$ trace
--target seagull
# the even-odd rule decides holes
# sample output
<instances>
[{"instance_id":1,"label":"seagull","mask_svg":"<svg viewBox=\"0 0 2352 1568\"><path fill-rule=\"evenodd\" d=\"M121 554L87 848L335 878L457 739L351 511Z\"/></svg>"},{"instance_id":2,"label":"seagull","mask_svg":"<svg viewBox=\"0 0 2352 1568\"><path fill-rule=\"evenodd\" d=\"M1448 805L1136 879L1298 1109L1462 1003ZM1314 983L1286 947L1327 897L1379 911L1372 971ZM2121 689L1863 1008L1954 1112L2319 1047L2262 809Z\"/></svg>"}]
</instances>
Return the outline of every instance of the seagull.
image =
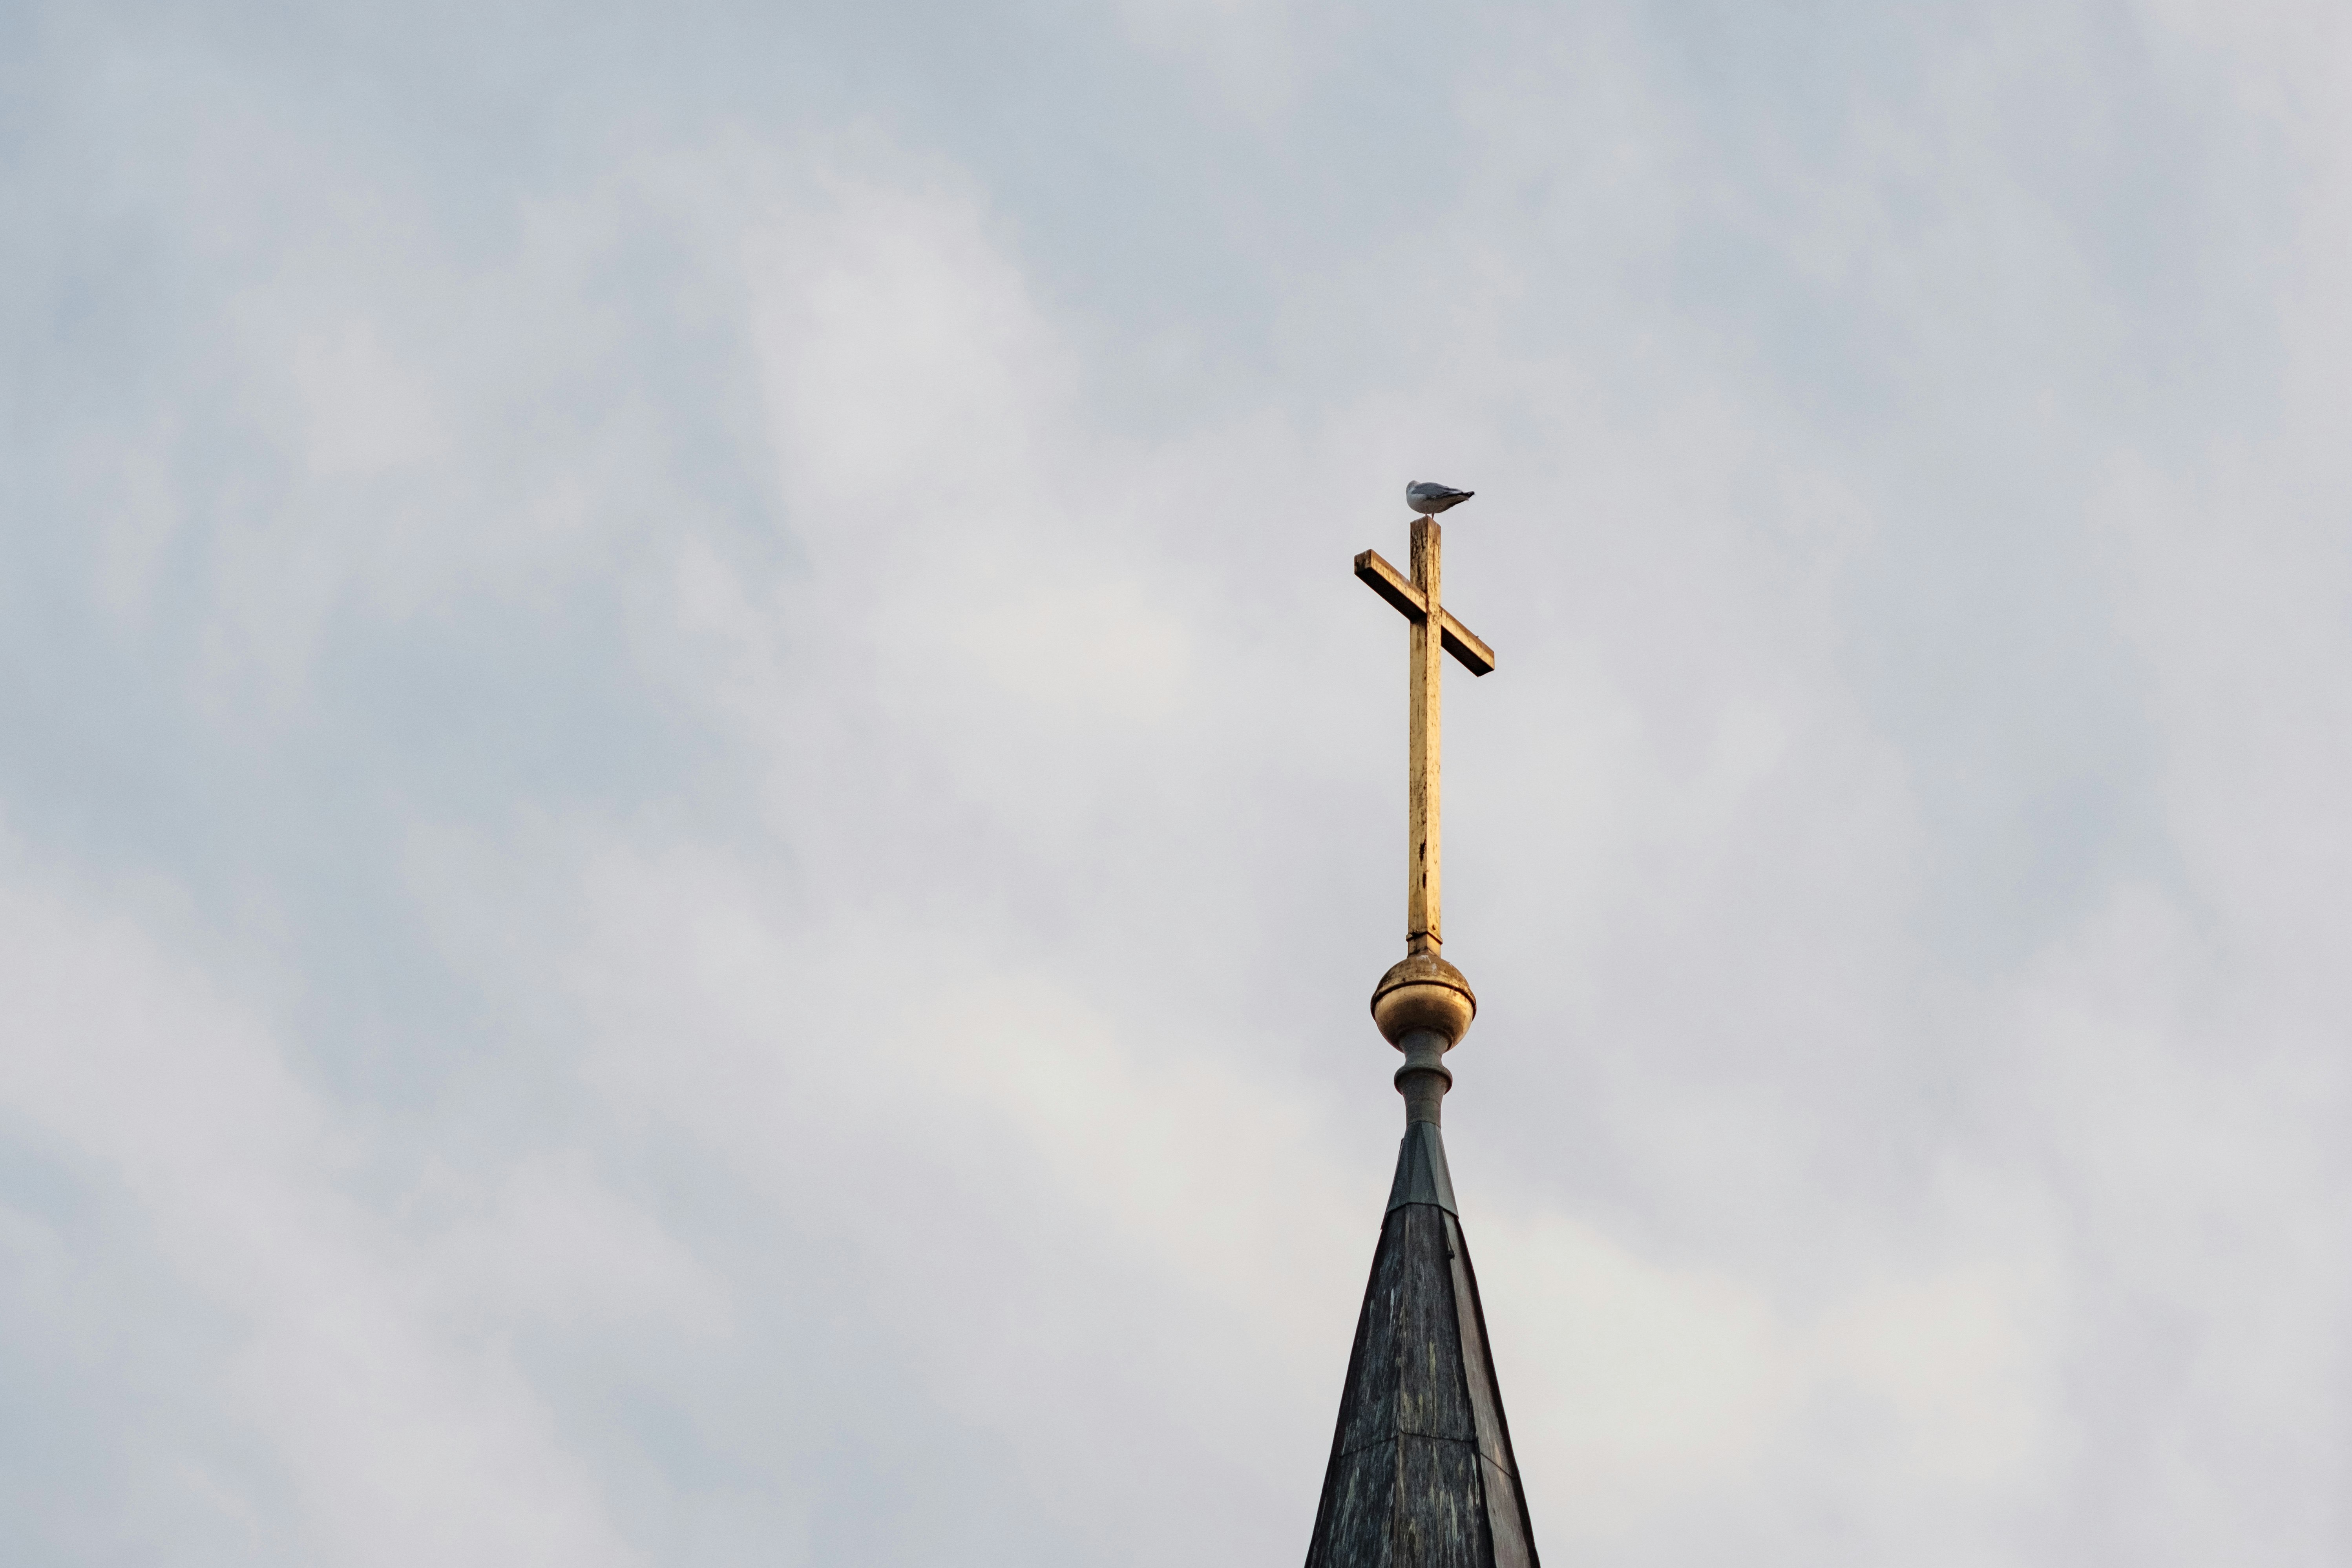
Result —
<instances>
[{"instance_id":1,"label":"seagull","mask_svg":"<svg viewBox=\"0 0 2352 1568\"><path fill-rule=\"evenodd\" d=\"M1408 484L1406 491L1408 504L1416 512L1428 517L1440 513L1471 498L1475 493L1429 481L1416 481Z\"/></svg>"}]
</instances>

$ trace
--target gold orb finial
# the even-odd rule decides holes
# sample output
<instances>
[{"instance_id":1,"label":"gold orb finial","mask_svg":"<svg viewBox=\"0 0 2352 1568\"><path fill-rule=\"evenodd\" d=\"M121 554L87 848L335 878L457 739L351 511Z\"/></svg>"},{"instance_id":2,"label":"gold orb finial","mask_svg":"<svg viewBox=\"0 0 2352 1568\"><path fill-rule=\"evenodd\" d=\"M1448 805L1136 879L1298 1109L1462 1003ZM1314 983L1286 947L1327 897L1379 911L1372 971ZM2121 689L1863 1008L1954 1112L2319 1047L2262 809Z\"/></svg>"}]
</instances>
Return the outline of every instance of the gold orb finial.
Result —
<instances>
[{"instance_id":1,"label":"gold orb finial","mask_svg":"<svg viewBox=\"0 0 2352 1568\"><path fill-rule=\"evenodd\" d=\"M1476 1012L1476 1000L1464 974L1455 967L1433 952L1415 952L1389 969L1376 986L1370 1007L1384 1038L1402 1051L1407 1035L1423 1031L1441 1037L1448 1051L1465 1036Z\"/></svg>"}]
</instances>

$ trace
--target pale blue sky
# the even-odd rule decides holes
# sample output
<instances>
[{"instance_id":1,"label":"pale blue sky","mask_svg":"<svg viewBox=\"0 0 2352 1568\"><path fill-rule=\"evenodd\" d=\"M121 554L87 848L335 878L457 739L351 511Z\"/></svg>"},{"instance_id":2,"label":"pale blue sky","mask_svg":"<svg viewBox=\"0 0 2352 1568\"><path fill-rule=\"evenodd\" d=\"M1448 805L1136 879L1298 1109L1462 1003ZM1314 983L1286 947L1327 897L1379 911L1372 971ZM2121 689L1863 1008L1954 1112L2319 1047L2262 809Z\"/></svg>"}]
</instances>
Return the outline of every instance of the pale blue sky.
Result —
<instances>
[{"instance_id":1,"label":"pale blue sky","mask_svg":"<svg viewBox=\"0 0 2352 1568\"><path fill-rule=\"evenodd\" d=\"M1339 5L1265 0L1140 0L1093 6L0 7L0 1533L26 1563L1062 1564L1284 1561L1303 1552L1401 1113L1363 998L1400 946L1403 638L1347 560L1404 551L1406 479L1476 488L1449 521L1448 599L1502 655L1496 676L1448 687L1448 941L1485 1009L1455 1060L1448 1138L1541 1549L1589 1565L2340 1563L2346 1551L2352 892L2352 471L2342 430L2352 381L2352 30L2324 6Z\"/></svg>"}]
</instances>

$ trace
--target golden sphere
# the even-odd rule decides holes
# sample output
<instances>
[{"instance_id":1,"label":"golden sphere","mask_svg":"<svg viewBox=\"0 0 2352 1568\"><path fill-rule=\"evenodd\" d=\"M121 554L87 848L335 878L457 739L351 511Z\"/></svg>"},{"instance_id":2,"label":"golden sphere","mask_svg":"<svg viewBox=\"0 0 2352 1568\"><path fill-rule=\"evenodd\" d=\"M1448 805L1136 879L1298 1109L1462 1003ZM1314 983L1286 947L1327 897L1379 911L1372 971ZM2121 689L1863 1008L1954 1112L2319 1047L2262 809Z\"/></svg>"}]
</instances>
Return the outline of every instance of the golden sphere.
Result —
<instances>
[{"instance_id":1,"label":"golden sphere","mask_svg":"<svg viewBox=\"0 0 2352 1568\"><path fill-rule=\"evenodd\" d=\"M1434 954L1416 953L1390 968L1375 988L1370 1007L1382 1036L1400 1050L1406 1035L1423 1030L1442 1037L1448 1050L1465 1036L1476 1011L1475 998L1461 971Z\"/></svg>"}]
</instances>

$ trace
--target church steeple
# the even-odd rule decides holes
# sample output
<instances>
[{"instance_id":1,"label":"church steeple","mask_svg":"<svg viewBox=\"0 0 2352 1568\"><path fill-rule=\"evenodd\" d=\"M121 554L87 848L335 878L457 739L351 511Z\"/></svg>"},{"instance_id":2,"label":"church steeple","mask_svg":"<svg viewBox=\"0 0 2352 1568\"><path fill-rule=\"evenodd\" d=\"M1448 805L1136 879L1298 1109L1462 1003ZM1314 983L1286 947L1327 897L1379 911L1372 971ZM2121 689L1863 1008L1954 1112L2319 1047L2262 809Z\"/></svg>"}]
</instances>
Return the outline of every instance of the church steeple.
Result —
<instances>
[{"instance_id":1,"label":"church steeple","mask_svg":"<svg viewBox=\"0 0 2352 1568\"><path fill-rule=\"evenodd\" d=\"M1353 1343L1330 1458L1308 1551L1307 1568L1538 1568L1538 1559L1441 1133L1442 1101L1453 1080L1444 1058L1466 1032L1477 1005L1465 976L1441 956L1439 778L1441 653L1451 653L1480 676L1494 668L1494 654L1440 605L1440 527L1427 514L1415 519L1411 581L1370 552L1356 558L1357 574L1407 616L1412 631L1407 957L1383 975L1371 1002L1381 1033L1406 1057L1394 1079L1406 1103L1407 1125Z\"/></svg>"},{"instance_id":2,"label":"church steeple","mask_svg":"<svg viewBox=\"0 0 2352 1568\"><path fill-rule=\"evenodd\" d=\"M1538 1558L1486 1335L1475 1272L1454 1209L1440 1128L1433 1122L1414 1122L1406 1132L1354 1340L1334 1443L1306 1563L1314 1568L1537 1568Z\"/></svg>"}]
</instances>

